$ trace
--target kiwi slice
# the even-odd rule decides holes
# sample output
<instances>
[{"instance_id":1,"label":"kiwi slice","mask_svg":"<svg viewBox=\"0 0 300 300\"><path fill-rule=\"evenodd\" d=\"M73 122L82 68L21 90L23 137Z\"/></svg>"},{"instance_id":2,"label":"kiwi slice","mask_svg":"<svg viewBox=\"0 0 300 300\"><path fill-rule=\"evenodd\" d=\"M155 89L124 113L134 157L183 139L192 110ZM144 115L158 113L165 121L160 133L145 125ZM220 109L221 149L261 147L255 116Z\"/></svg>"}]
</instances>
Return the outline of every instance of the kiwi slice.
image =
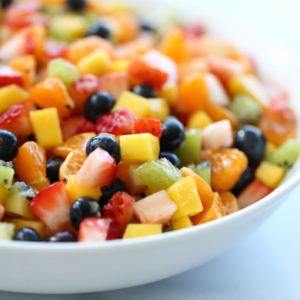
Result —
<instances>
[{"instance_id":1,"label":"kiwi slice","mask_svg":"<svg viewBox=\"0 0 300 300\"><path fill-rule=\"evenodd\" d=\"M5 188L8 189L10 189L12 185L14 174L15 173L14 169L10 168L11 167L0 166L0 185Z\"/></svg>"},{"instance_id":2,"label":"kiwi slice","mask_svg":"<svg viewBox=\"0 0 300 300\"><path fill-rule=\"evenodd\" d=\"M199 164L194 164L189 166L193 171L210 185L211 181L211 163L206 161Z\"/></svg>"}]
</instances>

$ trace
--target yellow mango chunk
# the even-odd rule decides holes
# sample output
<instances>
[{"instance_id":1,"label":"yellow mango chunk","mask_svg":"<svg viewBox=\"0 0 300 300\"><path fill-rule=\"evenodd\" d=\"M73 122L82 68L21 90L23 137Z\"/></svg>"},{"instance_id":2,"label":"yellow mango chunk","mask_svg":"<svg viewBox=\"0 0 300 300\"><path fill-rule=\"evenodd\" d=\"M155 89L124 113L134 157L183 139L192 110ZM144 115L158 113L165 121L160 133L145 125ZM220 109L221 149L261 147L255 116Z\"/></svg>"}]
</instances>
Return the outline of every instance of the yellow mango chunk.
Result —
<instances>
[{"instance_id":1,"label":"yellow mango chunk","mask_svg":"<svg viewBox=\"0 0 300 300\"><path fill-rule=\"evenodd\" d=\"M190 128L198 129L202 129L209 125L213 123L212 119L209 116L206 112L202 111L195 111L195 112L191 114L187 122L187 127Z\"/></svg>"},{"instance_id":2,"label":"yellow mango chunk","mask_svg":"<svg viewBox=\"0 0 300 300\"><path fill-rule=\"evenodd\" d=\"M259 166L256 171L255 174L255 178L263 182L268 186L272 188L276 188L283 178L285 174L284 169L278 166L265 161L263 161Z\"/></svg>"},{"instance_id":3,"label":"yellow mango chunk","mask_svg":"<svg viewBox=\"0 0 300 300\"><path fill-rule=\"evenodd\" d=\"M104 51L102 50L98 50L84 57L77 63L77 67L81 75L92 74L96 76L99 76L105 73L109 70L111 63L111 61L109 55Z\"/></svg>"},{"instance_id":4,"label":"yellow mango chunk","mask_svg":"<svg viewBox=\"0 0 300 300\"><path fill-rule=\"evenodd\" d=\"M122 160L128 162L132 162L141 163L157 159L159 154L160 149L159 140L158 138L148 133L141 133L143 134L138 134L124 135L120 136L120 142L121 156Z\"/></svg>"},{"instance_id":5,"label":"yellow mango chunk","mask_svg":"<svg viewBox=\"0 0 300 300\"><path fill-rule=\"evenodd\" d=\"M180 179L176 182L170 187L166 190L169 196L174 203L177 204L177 209L172 218L172 221L180 218L185 216L189 216L191 217L201 212L203 208L198 192L196 182L193 176L188 176Z\"/></svg>"},{"instance_id":6,"label":"yellow mango chunk","mask_svg":"<svg viewBox=\"0 0 300 300\"><path fill-rule=\"evenodd\" d=\"M58 145L62 144L63 142L62 134L60 124L58 113L56 108L48 108L46 109L38 110L30 112L30 120L32 124L34 130L34 134L37 140L38 144L47 150L53 148Z\"/></svg>"},{"instance_id":7,"label":"yellow mango chunk","mask_svg":"<svg viewBox=\"0 0 300 300\"><path fill-rule=\"evenodd\" d=\"M163 99L151 99L153 100L148 100L148 103L150 107L150 111L149 118L156 119L161 121L165 121L168 118L170 111L168 103Z\"/></svg>"},{"instance_id":8,"label":"yellow mango chunk","mask_svg":"<svg viewBox=\"0 0 300 300\"><path fill-rule=\"evenodd\" d=\"M135 238L153 235L160 234L162 233L162 225L160 224L128 224L125 231L124 236L123 234L123 239Z\"/></svg>"},{"instance_id":9,"label":"yellow mango chunk","mask_svg":"<svg viewBox=\"0 0 300 300\"><path fill-rule=\"evenodd\" d=\"M5 188L0 185L0 205L4 206L5 204L6 199L8 194L8 189Z\"/></svg>"},{"instance_id":10,"label":"yellow mango chunk","mask_svg":"<svg viewBox=\"0 0 300 300\"><path fill-rule=\"evenodd\" d=\"M112 61L110 66L108 72L118 72L127 71L129 66L129 60L127 59L120 59L118 60Z\"/></svg>"},{"instance_id":11,"label":"yellow mango chunk","mask_svg":"<svg viewBox=\"0 0 300 300\"><path fill-rule=\"evenodd\" d=\"M18 219L12 218L11 222L15 225L15 231L17 231L22 228L27 227L31 228L35 230L39 233L41 237L44 237L46 233L46 227L44 223L40 221L28 220L22 219Z\"/></svg>"},{"instance_id":12,"label":"yellow mango chunk","mask_svg":"<svg viewBox=\"0 0 300 300\"><path fill-rule=\"evenodd\" d=\"M173 85L168 85L168 86L163 88L162 90L158 92L158 97L161 98L165 99L169 105L172 105L176 103L178 98L178 86L175 84L171 84Z\"/></svg>"},{"instance_id":13,"label":"yellow mango chunk","mask_svg":"<svg viewBox=\"0 0 300 300\"><path fill-rule=\"evenodd\" d=\"M190 218L188 216L184 216L180 218L172 221L171 223L174 230L178 230L186 228L192 227L193 225Z\"/></svg>"},{"instance_id":14,"label":"yellow mango chunk","mask_svg":"<svg viewBox=\"0 0 300 300\"><path fill-rule=\"evenodd\" d=\"M75 175L71 175L68 180L66 187L67 191L67 193L70 203L72 203L77 199L81 197L85 197L85 196L93 198L98 201L102 195L101 189L99 188L88 188L77 184L74 179L75 179Z\"/></svg>"},{"instance_id":15,"label":"yellow mango chunk","mask_svg":"<svg viewBox=\"0 0 300 300\"><path fill-rule=\"evenodd\" d=\"M128 91L126 91L122 93L112 111L114 112L115 111L119 109L126 108L132 112L139 118L149 118L150 113L150 109L149 104L147 99L143 97Z\"/></svg>"},{"instance_id":16,"label":"yellow mango chunk","mask_svg":"<svg viewBox=\"0 0 300 300\"><path fill-rule=\"evenodd\" d=\"M17 85L13 84L2 88L0 88L0 113L2 113L9 109L12 106L18 103L23 102L29 99L30 96L28 92Z\"/></svg>"}]
</instances>

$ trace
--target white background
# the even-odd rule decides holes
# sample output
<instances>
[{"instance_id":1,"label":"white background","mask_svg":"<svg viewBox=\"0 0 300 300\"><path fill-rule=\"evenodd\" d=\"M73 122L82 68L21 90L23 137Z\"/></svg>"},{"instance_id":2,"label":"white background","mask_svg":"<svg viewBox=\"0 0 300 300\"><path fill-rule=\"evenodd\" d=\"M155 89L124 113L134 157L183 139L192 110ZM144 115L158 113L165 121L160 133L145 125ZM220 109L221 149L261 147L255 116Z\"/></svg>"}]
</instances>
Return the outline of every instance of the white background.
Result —
<instances>
[{"instance_id":1,"label":"white background","mask_svg":"<svg viewBox=\"0 0 300 300\"><path fill-rule=\"evenodd\" d=\"M129 300L146 300L150 299L175 300L192 300L196 299L215 300L250 299L260 300L264 299L280 300L284 299L291 300L300 300L300 187L286 201L282 206L264 225L259 228L250 236L246 237L244 241L220 257L204 265L191 271L163 281L139 287L109 292L80 295L49 296L19 294L0 292L0 300L92 300L97 299L114 300L118 299ZM224 21L224 15L237 22L248 29L256 31L274 41L291 54L300 56L300 0L295 0L183 0L189 5L197 7L204 13L214 13L216 17L220 16ZM99 272L106 272L106 270L99 270Z\"/></svg>"}]
</instances>

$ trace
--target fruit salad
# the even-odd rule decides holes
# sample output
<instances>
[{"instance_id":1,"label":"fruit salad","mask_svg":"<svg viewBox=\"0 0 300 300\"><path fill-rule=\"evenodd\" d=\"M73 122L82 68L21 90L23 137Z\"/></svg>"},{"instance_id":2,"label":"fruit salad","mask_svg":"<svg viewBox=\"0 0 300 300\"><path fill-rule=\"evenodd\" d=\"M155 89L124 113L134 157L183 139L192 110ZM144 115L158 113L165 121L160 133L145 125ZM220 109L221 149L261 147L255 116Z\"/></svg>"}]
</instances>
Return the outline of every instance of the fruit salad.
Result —
<instances>
[{"instance_id":1,"label":"fruit salad","mask_svg":"<svg viewBox=\"0 0 300 300\"><path fill-rule=\"evenodd\" d=\"M300 144L296 139L296 116L289 105L287 92L278 85L264 80L259 76L253 57L224 39L210 34L202 24L185 24L172 12L166 11L138 16L129 6L93 0L46 0L22 1L0 0L2 7L2 23L0 33L0 240L44 242L100 242L117 239L127 239L161 234L200 225L232 214L260 200L277 188L300 154Z\"/></svg>"}]
</instances>

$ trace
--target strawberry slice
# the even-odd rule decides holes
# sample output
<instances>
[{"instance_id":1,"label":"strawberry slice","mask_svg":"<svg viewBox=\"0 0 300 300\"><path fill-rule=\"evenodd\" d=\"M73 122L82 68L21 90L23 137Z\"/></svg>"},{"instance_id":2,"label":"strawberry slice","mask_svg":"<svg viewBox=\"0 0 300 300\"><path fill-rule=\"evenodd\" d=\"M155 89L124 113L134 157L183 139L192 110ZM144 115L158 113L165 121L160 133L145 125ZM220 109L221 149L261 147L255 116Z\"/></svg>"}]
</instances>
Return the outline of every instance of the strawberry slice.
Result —
<instances>
[{"instance_id":1,"label":"strawberry slice","mask_svg":"<svg viewBox=\"0 0 300 300\"><path fill-rule=\"evenodd\" d=\"M12 69L8 67L3 67L1 68L0 69L0 87L6 86L11 84L15 84L21 86L19 87L23 87L24 83L21 73Z\"/></svg>"},{"instance_id":2,"label":"strawberry slice","mask_svg":"<svg viewBox=\"0 0 300 300\"><path fill-rule=\"evenodd\" d=\"M44 47L45 45L45 63L46 63L53 59L58 58L64 58L67 52L68 46L67 48L67 44L63 43L63 42L52 39L46 39L45 42Z\"/></svg>"},{"instance_id":3,"label":"strawberry slice","mask_svg":"<svg viewBox=\"0 0 300 300\"><path fill-rule=\"evenodd\" d=\"M133 206L135 202L135 199L125 192L117 192L109 201L103 208L103 216L104 218L108 218L112 220L112 226L113 226L118 229L121 234L124 229L125 229L127 225L133 218Z\"/></svg>"},{"instance_id":4,"label":"strawberry slice","mask_svg":"<svg viewBox=\"0 0 300 300\"><path fill-rule=\"evenodd\" d=\"M63 231L65 227L69 224L69 214L70 206L67 195L65 186L61 182L57 182L40 191L34 199L30 202L29 207L32 212L54 232Z\"/></svg>"},{"instance_id":5,"label":"strawberry slice","mask_svg":"<svg viewBox=\"0 0 300 300\"><path fill-rule=\"evenodd\" d=\"M88 120L84 118L82 118L82 119L79 123L79 125L77 131L78 135L80 133L92 132L96 132L96 128L95 124Z\"/></svg>"},{"instance_id":6,"label":"strawberry slice","mask_svg":"<svg viewBox=\"0 0 300 300\"><path fill-rule=\"evenodd\" d=\"M99 242L104 241L107 239L110 227L111 220L102 218L93 217L91 218L85 218L80 224L78 236L78 241L81 242Z\"/></svg>"},{"instance_id":7,"label":"strawberry slice","mask_svg":"<svg viewBox=\"0 0 300 300\"><path fill-rule=\"evenodd\" d=\"M96 126L96 130L98 134L101 133L108 133L116 135L122 135L131 134L133 129L135 115L130 111L126 109L121 109L117 111L116 112L107 114L97 119Z\"/></svg>"},{"instance_id":8,"label":"strawberry slice","mask_svg":"<svg viewBox=\"0 0 300 300\"><path fill-rule=\"evenodd\" d=\"M142 133L149 133L159 138L160 138L162 134L163 128L161 121L154 119L140 118L135 120L133 128L133 133L137 134Z\"/></svg>"},{"instance_id":9,"label":"strawberry slice","mask_svg":"<svg viewBox=\"0 0 300 300\"><path fill-rule=\"evenodd\" d=\"M262 182L258 180L254 180L253 182L249 184L239 196L238 201L240 208L244 208L262 199L268 195L273 191L273 189L267 186Z\"/></svg>"},{"instance_id":10,"label":"strawberry slice","mask_svg":"<svg viewBox=\"0 0 300 300\"><path fill-rule=\"evenodd\" d=\"M103 187L111 184L115 181L116 177L117 168L116 164L115 159L110 156L110 154L101 148L98 148L90 154L87 158L75 177L75 182L80 185L90 188L99 187Z\"/></svg>"}]
</instances>

